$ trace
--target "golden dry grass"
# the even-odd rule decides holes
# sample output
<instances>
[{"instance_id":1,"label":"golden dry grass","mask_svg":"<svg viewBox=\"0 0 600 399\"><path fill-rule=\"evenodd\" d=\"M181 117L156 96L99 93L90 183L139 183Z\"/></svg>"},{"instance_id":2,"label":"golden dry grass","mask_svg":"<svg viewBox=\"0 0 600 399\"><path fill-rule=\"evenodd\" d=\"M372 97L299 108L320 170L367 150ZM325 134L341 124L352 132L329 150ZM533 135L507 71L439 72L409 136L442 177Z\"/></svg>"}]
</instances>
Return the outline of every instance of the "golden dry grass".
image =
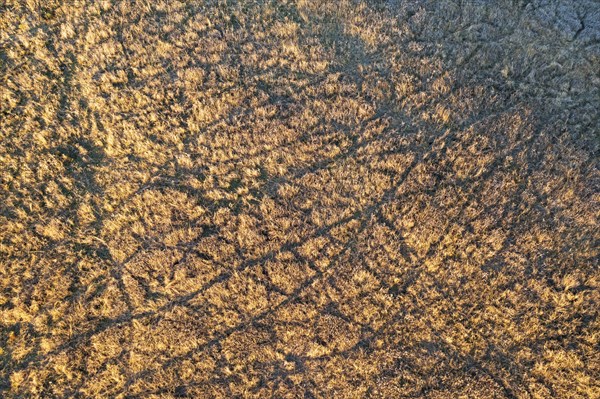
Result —
<instances>
[{"instance_id":1,"label":"golden dry grass","mask_svg":"<svg viewBox=\"0 0 600 399\"><path fill-rule=\"evenodd\" d=\"M0 5L0 397L15 398L600 398L599 244L600 16L594 1L352 1L286 0L152 1L4 0Z\"/></svg>"}]
</instances>

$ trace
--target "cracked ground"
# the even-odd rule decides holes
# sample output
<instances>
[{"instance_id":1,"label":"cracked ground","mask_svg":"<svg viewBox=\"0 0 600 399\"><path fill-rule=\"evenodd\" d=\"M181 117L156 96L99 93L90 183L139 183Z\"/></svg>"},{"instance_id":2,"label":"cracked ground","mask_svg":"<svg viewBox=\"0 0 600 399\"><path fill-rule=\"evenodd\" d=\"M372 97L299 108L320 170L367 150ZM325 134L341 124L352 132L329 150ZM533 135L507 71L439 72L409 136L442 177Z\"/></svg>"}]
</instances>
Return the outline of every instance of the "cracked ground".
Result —
<instances>
[{"instance_id":1,"label":"cracked ground","mask_svg":"<svg viewBox=\"0 0 600 399\"><path fill-rule=\"evenodd\" d=\"M600 398L599 244L600 44L600 3L596 1L451 0L361 1L280 0L147 1L4 0L0 5L0 398Z\"/></svg>"}]
</instances>

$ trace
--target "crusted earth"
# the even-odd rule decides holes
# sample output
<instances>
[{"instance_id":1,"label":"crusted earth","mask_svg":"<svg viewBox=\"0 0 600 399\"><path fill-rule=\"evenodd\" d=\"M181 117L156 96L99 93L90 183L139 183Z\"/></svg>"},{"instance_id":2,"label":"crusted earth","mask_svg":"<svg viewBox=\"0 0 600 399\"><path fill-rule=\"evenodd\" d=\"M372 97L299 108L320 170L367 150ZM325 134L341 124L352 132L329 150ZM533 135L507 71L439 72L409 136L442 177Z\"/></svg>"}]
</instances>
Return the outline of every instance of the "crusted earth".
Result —
<instances>
[{"instance_id":1,"label":"crusted earth","mask_svg":"<svg viewBox=\"0 0 600 399\"><path fill-rule=\"evenodd\" d=\"M600 398L599 254L600 2L591 0L407 1L115 1L4 0L0 5L0 397L9 398Z\"/></svg>"}]
</instances>

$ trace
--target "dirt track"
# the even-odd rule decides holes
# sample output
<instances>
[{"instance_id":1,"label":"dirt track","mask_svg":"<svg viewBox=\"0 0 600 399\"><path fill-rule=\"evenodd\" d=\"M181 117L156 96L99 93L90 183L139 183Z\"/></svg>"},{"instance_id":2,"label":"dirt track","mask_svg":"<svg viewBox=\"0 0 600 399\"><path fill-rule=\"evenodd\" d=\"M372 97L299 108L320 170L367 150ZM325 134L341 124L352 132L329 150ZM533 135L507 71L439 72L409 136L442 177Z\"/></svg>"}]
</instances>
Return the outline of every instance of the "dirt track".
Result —
<instances>
[{"instance_id":1,"label":"dirt track","mask_svg":"<svg viewBox=\"0 0 600 399\"><path fill-rule=\"evenodd\" d=\"M600 5L598 1L293 1L5 1L0 7L0 397L15 398L594 398L600 397L599 253Z\"/></svg>"}]
</instances>

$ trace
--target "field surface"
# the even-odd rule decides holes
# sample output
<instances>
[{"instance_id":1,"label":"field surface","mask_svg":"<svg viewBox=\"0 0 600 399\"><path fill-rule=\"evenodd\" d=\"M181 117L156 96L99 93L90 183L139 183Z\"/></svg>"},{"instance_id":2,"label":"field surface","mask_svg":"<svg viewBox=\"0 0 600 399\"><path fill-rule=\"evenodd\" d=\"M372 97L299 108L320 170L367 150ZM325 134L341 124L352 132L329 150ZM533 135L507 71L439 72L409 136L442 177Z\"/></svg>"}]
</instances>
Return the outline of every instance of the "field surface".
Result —
<instances>
[{"instance_id":1,"label":"field surface","mask_svg":"<svg viewBox=\"0 0 600 399\"><path fill-rule=\"evenodd\" d=\"M452 0L358 1L280 0L149 1L4 0L0 2L0 398L600 398L600 227L600 2L591 0Z\"/></svg>"}]
</instances>

